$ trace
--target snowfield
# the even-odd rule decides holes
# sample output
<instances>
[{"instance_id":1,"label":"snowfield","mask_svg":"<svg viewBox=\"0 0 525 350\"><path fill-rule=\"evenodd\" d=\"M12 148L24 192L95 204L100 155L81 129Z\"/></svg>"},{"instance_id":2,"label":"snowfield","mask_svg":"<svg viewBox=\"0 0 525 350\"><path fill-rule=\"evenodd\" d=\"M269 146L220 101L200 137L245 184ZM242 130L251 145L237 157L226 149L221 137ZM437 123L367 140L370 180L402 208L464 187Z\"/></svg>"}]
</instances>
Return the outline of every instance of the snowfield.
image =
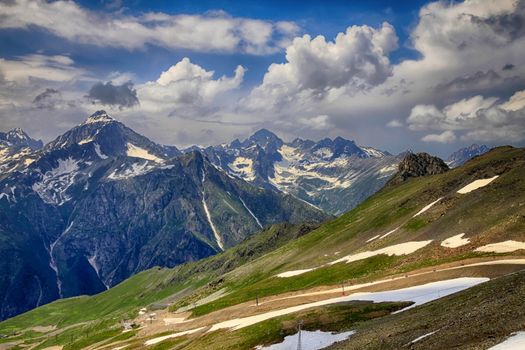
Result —
<instances>
[{"instance_id":1,"label":"snowfield","mask_svg":"<svg viewBox=\"0 0 525 350\"><path fill-rule=\"evenodd\" d=\"M489 184L497 178L498 178L498 175L494 176L494 177L486 179L482 179L476 180L464 187L457 191L457 193L464 194L466 194L483 187L488 185Z\"/></svg>"},{"instance_id":2,"label":"snowfield","mask_svg":"<svg viewBox=\"0 0 525 350\"><path fill-rule=\"evenodd\" d=\"M281 273L275 276L283 278L296 276L307 272L315 270L317 268L308 268L310 269L305 269L288 271Z\"/></svg>"},{"instance_id":3,"label":"snowfield","mask_svg":"<svg viewBox=\"0 0 525 350\"><path fill-rule=\"evenodd\" d=\"M469 238L463 238L464 234L466 233L462 233L448 238L441 242L441 246L449 248L456 248L467 244L471 242Z\"/></svg>"}]
</instances>

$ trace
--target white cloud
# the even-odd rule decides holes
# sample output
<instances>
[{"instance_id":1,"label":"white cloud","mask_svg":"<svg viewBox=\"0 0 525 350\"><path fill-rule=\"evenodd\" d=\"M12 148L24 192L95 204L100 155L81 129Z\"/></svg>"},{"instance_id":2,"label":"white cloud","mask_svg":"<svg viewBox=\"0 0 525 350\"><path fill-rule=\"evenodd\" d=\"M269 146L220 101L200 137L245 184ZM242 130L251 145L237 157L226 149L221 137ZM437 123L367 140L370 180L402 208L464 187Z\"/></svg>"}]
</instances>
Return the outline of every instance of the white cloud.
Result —
<instances>
[{"instance_id":1,"label":"white cloud","mask_svg":"<svg viewBox=\"0 0 525 350\"><path fill-rule=\"evenodd\" d=\"M519 142L525 140L525 91L518 91L508 101L500 102L496 97L485 98L478 96L460 100L441 109L433 105L418 105L413 108L407 120L410 130L443 130L442 134L430 134L423 137L422 141L431 142L451 143L456 140L456 133L461 132L460 138L464 140L510 142Z\"/></svg>"},{"instance_id":2,"label":"white cloud","mask_svg":"<svg viewBox=\"0 0 525 350\"><path fill-rule=\"evenodd\" d=\"M403 126L403 123L397 119L396 119L389 121L386 125L387 127L392 128L398 128Z\"/></svg>"},{"instance_id":3,"label":"white cloud","mask_svg":"<svg viewBox=\"0 0 525 350\"><path fill-rule=\"evenodd\" d=\"M79 69L73 65L73 60L67 56L60 55L50 56L39 54L32 54L18 57L10 60L0 58L0 76L9 81L23 83L27 83L32 79L39 79L51 81L67 81L79 77L85 73L84 69Z\"/></svg>"},{"instance_id":4,"label":"white cloud","mask_svg":"<svg viewBox=\"0 0 525 350\"><path fill-rule=\"evenodd\" d=\"M294 39L292 43L286 50L286 63L270 65L261 85L254 88L246 102L251 109L266 109L271 108L282 109L286 105L308 103L315 103L320 100L346 92L350 93L368 89L384 82L391 73L391 66L387 55L397 47L397 37L394 29L389 23L384 23L381 28L375 29L368 26L350 26L345 33L339 33L333 41L328 41L322 36L318 36L312 39L308 34Z\"/></svg>"},{"instance_id":5,"label":"white cloud","mask_svg":"<svg viewBox=\"0 0 525 350\"><path fill-rule=\"evenodd\" d=\"M142 109L147 111L176 110L182 108L210 108L216 96L235 89L239 87L243 80L245 69L241 66L237 67L233 77L222 76L217 79L213 79L214 71L207 71L203 68L193 63L188 58L184 58L179 62L172 66L166 71L162 72L157 80L153 81L137 86L138 95Z\"/></svg>"},{"instance_id":6,"label":"white cloud","mask_svg":"<svg viewBox=\"0 0 525 350\"><path fill-rule=\"evenodd\" d=\"M425 142L430 142L447 143L451 143L455 141L456 140L456 136L453 131L447 130L440 134L429 134L423 137L421 140Z\"/></svg>"},{"instance_id":7,"label":"white cloud","mask_svg":"<svg viewBox=\"0 0 525 350\"><path fill-rule=\"evenodd\" d=\"M198 51L218 51L233 52L238 51L254 54L266 54L281 50L283 41L296 34L298 26L289 22L273 22L246 18L232 17L222 12L216 12L203 15L170 15L163 13L146 13L139 16L125 15L120 12L108 13L93 12L70 1L16 0L13 2L0 2L0 12L2 16L0 28L21 28L26 29L34 26L42 28L62 38L78 43L125 48L130 50L143 48L149 44L172 49L182 48Z\"/></svg>"}]
</instances>

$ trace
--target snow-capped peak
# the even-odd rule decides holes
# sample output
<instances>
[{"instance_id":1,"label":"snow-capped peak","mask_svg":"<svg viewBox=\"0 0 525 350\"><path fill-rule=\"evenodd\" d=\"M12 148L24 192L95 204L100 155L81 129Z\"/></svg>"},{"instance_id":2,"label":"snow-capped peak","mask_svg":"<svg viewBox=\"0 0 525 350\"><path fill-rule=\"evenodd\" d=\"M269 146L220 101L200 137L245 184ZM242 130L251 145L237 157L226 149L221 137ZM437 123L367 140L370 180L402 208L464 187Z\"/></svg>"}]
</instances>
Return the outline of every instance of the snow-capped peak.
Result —
<instances>
[{"instance_id":1,"label":"snow-capped peak","mask_svg":"<svg viewBox=\"0 0 525 350\"><path fill-rule=\"evenodd\" d=\"M99 110L86 119L83 124L102 123L107 123L116 120L109 115L103 110Z\"/></svg>"}]
</instances>

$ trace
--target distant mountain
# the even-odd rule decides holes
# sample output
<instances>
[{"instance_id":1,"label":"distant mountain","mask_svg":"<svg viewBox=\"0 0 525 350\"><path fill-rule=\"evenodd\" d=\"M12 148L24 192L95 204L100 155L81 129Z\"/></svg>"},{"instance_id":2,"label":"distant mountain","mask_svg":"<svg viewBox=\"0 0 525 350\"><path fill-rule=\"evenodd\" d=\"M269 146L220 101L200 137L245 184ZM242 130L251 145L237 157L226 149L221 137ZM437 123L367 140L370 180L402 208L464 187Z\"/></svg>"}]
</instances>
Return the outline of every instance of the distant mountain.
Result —
<instances>
[{"instance_id":1,"label":"distant mountain","mask_svg":"<svg viewBox=\"0 0 525 350\"><path fill-rule=\"evenodd\" d=\"M285 142L268 130L262 128L244 141L236 140L228 144L202 149L214 164L229 173L262 188L276 189L285 193L289 193L301 199L333 214L338 214L351 209L382 187L397 170L397 165L401 159L387 152L368 147L359 146L353 141L338 137L334 139L326 138L319 141L296 139L291 142Z\"/></svg>"},{"instance_id":2,"label":"distant mountain","mask_svg":"<svg viewBox=\"0 0 525 350\"><path fill-rule=\"evenodd\" d=\"M320 222L330 217L326 213L289 195L270 189L259 188L227 173L209 161L206 155L196 150L183 155L177 148L159 145L128 128L100 110L80 124L39 149L29 149L13 168L0 174L0 318L3 319L59 298L100 292L143 270L156 266L170 267L212 255L236 244L267 225L282 222ZM5 141L13 144L13 137Z\"/></svg>"},{"instance_id":3,"label":"distant mountain","mask_svg":"<svg viewBox=\"0 0 525 350\"><path fill-rule=\"evenodd\" d=\"M19 164L22 159L27 164L32 161L27 155L43 147L42 141L33 139L29 136L20 128L16 128L7 132L0 132L0 173L14 170Z\"/></svg>"},{"instance_id":4,"label":"distant mountain","mask_svg":"<svg viewBox=\"0 0 525 350\"><path fill-rule=\"evenodd\" d=\"M471 159L476 156L481 155L489 151L491 149L485 145L471 144L473 145L463 148L462 148L457 151L453 153L448 157L446 162L449 167L453 168L462 165L467 161Z\"/></svg>"}]
</instances>

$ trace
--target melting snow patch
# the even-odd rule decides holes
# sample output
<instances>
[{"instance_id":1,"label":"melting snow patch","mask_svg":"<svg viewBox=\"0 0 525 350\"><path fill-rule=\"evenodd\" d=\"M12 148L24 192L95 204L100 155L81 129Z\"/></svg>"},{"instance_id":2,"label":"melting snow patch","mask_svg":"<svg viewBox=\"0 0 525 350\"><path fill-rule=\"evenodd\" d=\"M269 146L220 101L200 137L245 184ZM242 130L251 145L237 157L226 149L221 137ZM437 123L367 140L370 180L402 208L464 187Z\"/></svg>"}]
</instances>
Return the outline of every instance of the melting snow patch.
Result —
<instances>
[{"instance_id":1,"label":"melting snow patch","mask_svg":"<svg viewBox=\"0 0 525 350\"><path fill-rule=\"evenodd\" d=\"M511 240L501 242L489 244L484 246L479 247L474 251L483 252L487 252L504 253L511 252L522 249L525 249L525 243L517 241Z\"/></svg>"},{"instance_id":2,"label":"melting snow patch","mask_svg":"<svg viewBox=\"0 0 525 350\"><path fill-rule=\"evenodd\" d=\"M489 350L509 350L524 349L525 347L525 334L524 330L519 332L513 333L511 336L501 343L495 346L490 348Z\"/></svg>"},{"instance_id":3,"label":"melting snow patch","mask_svg":"<svg viewBox=\"0 0 525 350\"><path fill-rule=\"evenodd\" d=\"M336 260L329 263L331 265L342 262L348 263L364 259L381 254L385 254L390 256L395 255L397 256L402 255L410 254L424 247L432 242L432 240L428 240L426 241L412 241L404 243L394 245L383 248L378 250L372 251L367 251L359 253L352 255L348 255Z\"/></svg>"},{"instance_id":4,"label":"melting snow patch","mask_svg":"<svg viewBox=\"0 0 525 350\"><path fill-rule=\"evenodd\" d=\"M420 341L425 338L434 334L435 333L437 332L435 331L428 333L416 338L409 343L409 344L413 344Z\"/></svg>"},{"instance_id":5,"label":"melting snow patch","mask_svg":"<svg viewBox=\"0 0 525 350\"><path fill-rule=\"evenodd\" d=\"M301 331L300 335L301 337L301 344L300 348L304 350L313 350L322 349L340 341L347 339L356 332L354 331L339 333L324 332L319 330L314 332L308 331ZM271 345L267 347L257 346L256 349L261 350L286 350L299 348L298 344L299 338L299 333L285 337L283 342Z\"/></svg>"},{"instance_id":6,"label":"melting snow patch","mask_svg":"<svg viewBox=\"0 0 525 350\"><path fill-rule=\"evenodd\" d=\"M398 227L386 233L380 237L379 238L379 239L383 239L390 235L391 234L395 232L400 228Z\"/></svg>"},{"instance_id":7,"label":"melting snow patch","mask_svg":"<svg viewBox=\"0 0 525 350\"><path fill-rule=\"evenodd\" d=\"M310 271L315 270L315 268L308 268L310 269L305 269L288 271L275 275L278 277L284 278L296 276Z\"/></svg>"},{"instance_id":8,"label":"melting snow patch","mask_svg":"<svg viewBox=\"0 0 525 350\"><path fill-rule=\"evenodd\" d=\"M442 199L442 196L435 201L431 203L426 206L413 216L413 217L420 216L418 215L422 214L428 210Z\"/></svg>"},{"instance_id":9,"label":"melting snow patch","mask_svg":"<svg viewBox=\"0 0 525 350\"><path fill-rule=\"evenodd\" d=\"M117 174L117 170L115 170L109 175L108 176L109 179L116 180L126 179L129 178L142 175L148 172L154 168L156 167L148 164L148 161L146 161L142 164L132 163L131 168L125 169L125 170L118 173Z\"/></svg>"},{"instance_id":10,"label":"melting snow patch","mask_svg":"<svg viewBox=\"0 0 525 350\"><path fill-rule=\"evenodd\" d=\"M464 187L457 191L457 193L464 194L469 193L475 190L488 185L489 184L497 178L498 178L498 175L488 179L482 179L476 180Z\"/></svg>"},{"instance_id":11,"label":"melting snow patch","mask_svg":"<svg viewBox=\"0 0 525 350\"><path fill-rule=\"evenodd\" d=\"M367 240L366 243L368 243L378 238L380 235L377 235Z\"/></svg>"},{"instance_id":12,"label":"melting snow patch","mask_svg":"<svg viewBox=\"0 0 525 350\"><path fill-rule=\"evenodd\" d=\"M127 155L131 157L142 158L142 159L151 160L159 163L163 162L163 160L154 155L150 153L146 150L130 143L127 143Z\"/></svg>"},{"instance_id":13,"label":"melting snow patch","mask_svg":"<svg viewBox=\"0 0 525 350\"><path fill-rule=\"evenodd\" d=\"M462 233L448 238L441 242L440 246L451 248L456 248L467 244L471 242L469 238L463 238L464 234L466 233Z\"/></svg>"},{"instance_id":14,"label":"melting snow patch","mask_svg":"<svg viewBox=\"0 0 525 350\"><path fill-rule=\"evenodd\" d=\"M263 227L259 220L254 214L247 206L241 197L239 197L239 199L245 208L254 219L259 227L262 228L264 228Z\"/></svg>"}]
</instances>

